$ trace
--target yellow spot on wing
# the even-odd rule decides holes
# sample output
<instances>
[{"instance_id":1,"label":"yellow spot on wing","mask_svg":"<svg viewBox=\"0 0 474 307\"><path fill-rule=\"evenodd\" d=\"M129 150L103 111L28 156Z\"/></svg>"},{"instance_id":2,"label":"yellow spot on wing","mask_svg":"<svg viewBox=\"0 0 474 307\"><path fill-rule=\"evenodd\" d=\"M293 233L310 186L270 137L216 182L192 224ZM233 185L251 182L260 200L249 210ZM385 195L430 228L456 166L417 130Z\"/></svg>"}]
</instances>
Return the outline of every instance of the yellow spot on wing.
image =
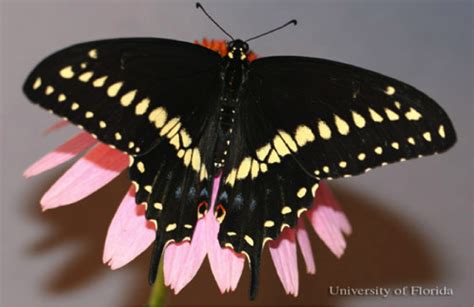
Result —
<instances>
[{"instance_id":1,"label":"yellow spot on wing","mask_svg":"<svg viewBox=\"0 0 474 307\"><path fill-rule=\"evenodd\" d=\"M192 149L190 148L191 149L187 149L184 156L184 161L183 161L185 165L185 166L189 166L191 162L192 154Z\"/></svg>"},{"instance_id":2,"label":"yellow spot on wing","mask_svg":"<svg viewBox=\"0 0 474 307\"><path fill-rule=\"evenodd\" d=\"M192 161L192 168L197 172L199 171L201 163L201 159L199 150L198 148L194 148L193 152Z\"/></svg>"},{"instance_id":3,"label":"yellow spot on wing","mask_svg":"<svg viewBox=\"0 0 474 307\"><path fill-rule=\"evenodd\" d=\"M88 52L88 56L91 58L96 59L98 58L98 54L97 49L93 49Z\"/></svg>"},{"instance_id":4,"label":"yellow spot on wing","mask_svg":"<svg viewBox=\"0 0 474 307\"><path fill-rule=\"evenodd\" d=\"M123 85L123 82L117 82L108 87L107 91L107 95L110 97L114 97L116 96Z\"/></svg>"},{"instance_id":5,"label":"yellow spot on wing","mask_svg":"<svg viewBox=\"0 0 474 307\"><path fill-rule=\"evenodd\" d=\"M259 172L259 164L256 160L252 160L251 173L251 178L253 179L257 177Z\"/></svg>"},{"instance_id":6,"label":"yellow spot on wing","mask_svg":"<svg viewBox=\"0 0 474 307\"><path fill-rule=\"evenodd\" d=\"M244 239L250 246L254 246L254 242L252 238L250 236L246 235L245 234Z\"/></svg>"},{"instance_id":7,"label":"yellow spot on wing","mask_svg":"<svg viewBox=\"0 0 474 307\"><path fill-rule=\"evenodd\" d=\"M179 136L177 135L176 135L170 140L170 144L174 146L176 150L179 150L180 146L179 140Z\"/></svg>"},{"instance_id":8,"label":"yellow spot on wing","mask_svg":"<svg viewBox=\"0 0 474 307\"><path fill-rule=\"evenodd\" d=\"M176 223L172 223L174 224L168 224L165 230L167 232L169 232L175 230L177 227Z\"/></svg>"},{"instance_id":9,"label":"yellow spot on wing","mask_svg":"<svg viewBox=\"0 0 474 307\"><path fill-rule=\"evenodd\" d=\"M134 90L130 91L121 97L121 98L120 102L122 106L126 107L130 105L135 97L137 90Z\"/></svg>"},{"instance_id":10,"label":"yellow spot on wing","mask_svg":"<svg viewBox=\"0 0 474 307\"><path fill-rule=\"evenodd\" d=\"M136 105L135 110L135 114L137 115L141 115L145 114L149 106L150 100L149 98L144 98Z\"/></svg>"},{"instance_id":11,"label":"yellow spot on wing","mask_svg":"<svg viewBox=\"0 0 474 307\"><path fill-rule=\"evenodd\" d=\"M419 112L414 109L415 108L410 107L409 111L405 113L405 117L409 120L411 120L415 121L419 120L422 116Z\"/></svg>"},{"instance_id":12,"label":"yellow spot on wing","mask_svg":"<svg viewBox=\"0 0 474 307\"><path fill-rule=\"evenodd\" d=\"M298 198L302 198L306 195L307 191L308 190L304 187L300 188L297 192L297 196Z\"/></svg>"},{"instance_id":13,"label":"yellow spot on wing","mask_svg":"<svg viewBox=\"0 0 474 307\"><path fill-rule=\"evenodd\" d=\"M249 157L247 157L242 160L242 161L237 172L237 179L241 180L246 178L248 175L250 171L251 167L251 158Z\"/></svg>"},{"instance_id":14,"label":"yellow spot on wing","mask_svg":"<svg viewBox=\"0 0 474 307\"><path fill-rule=\"evenodd\" d=\"M440 138L444 138L446 137L445 132L444 126L442 125L440 125L438 130L438 134L442 137Z\"/></svg>"},{"instance_id":15,"label":"yellow spot on wing","mask_svg":"<svg viewBox=\"0 0 474 307\"><path fill-rule=\"evenodd\" d=\"M346 121L341 118L337 115L335 115L335 123L339 133L342 135L347 135L349 132L349 126Z\"/></svg>"},{"instance_id":16,"label":"yellow spot on wing","mask_svg":"<svg viewBox=\"0 0 474 307\"><path fill-rule=\"evenodd\" d=\"M276 151L275 150L271 150L271 152L268 159L268 163L271 164L277 163L281 162L281 160L278 155Z\"/></svg>"},{"instance_id":17,"label":"yellow spot on wing","mask_svg":"<svg viewBox=\"0 0 474 307\"><path fill-rule=\"evenodd\" d=\"M431 133L429 132L425 132L424 134L423 132L423 137L425 140L430 142L432 140L431 135Z\"/></svg>"},{"instance_id":18,"label":"yellow spot on wing","mask_svg":"<svg viewBox=\"0 0 474 307\"><path fill-rule=\"evenodd\" d=\"M292 211L292 209L288 206L284 206L281 211L281 214L285 215L291 213Z\"/></svg>"},{"instance_id":19,"label":"yellow spot on wing","mask_svg":"<svg viewBox=\"0 0 474 307\"><path fill-rule=\"evenodd\" d=\"M165 123L167 119L167 114L166 110L163 107L159 107L155 109L150 113L148 118L151 123L155 123L154 124L156 128L162 128Z\"/></svg>"},{"instance_id":20,"label":"yellow spot on wing","mask_svg":"<svg viewBox=\"0 0 474 307\"><path fill-rule=\"evenodd\" d=\"M289 147L291 151L296 152L297 152L298 148L298 147L293 139L290 134L282 130L278 130L278 132L285 143L287 147Z\"/></svg>"},{"instance_id":21,"label":"yellow spot on wing","mask_svg":"<svg viewBox=\"0 0 474 307\"><path fill-rule=\"evenodd\" d=\"M60 94L58 97L58 102L62 102L66 100L66 96L64 94Z\"/></svg>"},{"instance_id":22,"label":"yellow spot on wing","mask_svg":"<svg viewBox=\"0 0 474 307\"><path fill-rule=\"evenodd\" d=\"M320 135L322 139L329 140L331 137L331 131L329 127L324 121L320 120L318 123L318 130Z\"/></svg>"},{"instance_id":23,"label":"yellow spot on wing","mask_svg":"<svg viewBox=\"0 0 474 307\"><path fill-rule=\"evenodd\" d=\"M116 131L115 135L114 135L116 140L121 140L122 138L121 134L117 132Z\"/></svg>"},{"instance_id":24,"label":"yellow spot on wing","mask_svg":"<svg viewBox=\"0 0 474 307\"><path fill-rule=\"evenodd\" d=\"M71 104L71 110L75 110L79 109L79 104L75 102Z\"/></svg>"},{"instance_id":25,"label":"yellow spot on wing","mask_svg":"<svg viewBox=\"0 0 474 307\"><path fill-rule=\"evenodd\" d=\"M153 192L152 191L152 186L151 185L147 185L143 188L149 193Z\"/></svg>"},{"instance_id":26,"label":"yellow spot on wing","mask_svg":"<svg viewBox=\"0 0 474 307\"><path fill-rule=\"evenodd\" d=\"M357 158L359 158L357 159L361 161L365 160L366 156L365 153L359 153Z\"/></svg>"},{"instance_id":27,"label":"yellow spot on wing","mask_svg":"<svg viewBox=\"0 0 474 307\"><path fill-rule=\"evenodd\" d=\"M383 153L383 151L382 147L379 146L375 148L374 151L375 153L379 155Z\"/></svg>"},{"instance_id":28,"label":"yellow spot on wing","mask_svg":"<svg viewBox=\"0 0 474 307\"><path fill-rule=\"evenodd\" d=\"M51 95L54 91L54 87L48 85L45 90L45 94L47 95Z\"/></svg>"},{"instance_id":29,"label":"yellow spot on wing","mask_svg":"<svg viewBox=\"0 0 474 307\"><path fill-rule=\"evenodd\" d=\"M407 139L410 144L415 145L415 141L413 137L410 137Z\"/></svg>"},{"instance_id":30,"label":"yellow spot on wing","mask_svg":"<svg viewBox=\"0 0 474 307\"><path fill-rule=\"evenodd\" d=\"M339 163L339 167L344 168L348 167L347 166L347 162L345 161L340 161Z\"/></svg>"},{"instance_id":31,"label":"yellow spot on wing","mask_svg":"<svg viewBox=\"0 0 474 307\"><path fill-rule=\"evenodd\" d=\"M102 87L105 83L106 79L107 81L108 76L103 76L93 81L93 83L92 83L94 87Z\"/></svg>"},{"instance_id":32,"label":"yellow spot on wing","mask_svg":"<svg viewBox=\"0 0 474 307\"><path fill-rule=\"evenodd\" d=\"M295 138L298 145L298 146L302 147L306 145L306 144L314 141L315 137L311 129L305 125L301 125L296 128L295 134Z\"/></svg>"},{"instance_id":33,"label":"yellow spot on wing","mask_svg":"<svg viewBox=\"0 0 474 307\"><path fill-rule=\"evenodd\" d=\"M85 117L89 119L94 117L94 113L89 111L85 113Z\"/></svg>"},{"instance_id":34,"label":"yellow spot on wing","mask_svg":"<svg viewBox=\"0 0 474 307\"><path fill-rule=\"evenodd\" d=\"M394 103L397 109L401 109L401 103L399 101L395 101Z\"/></svg>"},{"instance_id":35,"label":"yellow spot on wing","mask_svg":"<svg viewBox=\"0 0 474 307\"><path fill-rule=\"evenodd\" d=\"M391 86L387 86L385 92L387 95L393 95L395 92L395 88Z\"/></svg>"},{"instance_id":36,"label":"yellow spot on wing","mask_svg":"<svg viewBox=\"0 0 474 307\"><path fill-rule=\"evenodd\" d=\"M269 228L273 227L275 225L274 221L270 220L267 220L266 222L265 220L264 227Z\"/></svg>"},{"instance_id":37,"label":"yellow spot on wing","mask_svg":"<svg viewBox=\"0 0 474 307\"><path fill-rule=\"evenodd\" d=\"M311 189L311 190L313 197L316 195L316 192L319 187L319 184L317 183L313 185Z\"/></svg>"},{"instance_id":38,"label":"yellow spot on wing","mask_svg":"<svg viewBox=\"0 0 474 307\"><path fill-rule=\"evenodd\" d=\"M42 82L41 78L38 77L35 81L32 87L35 90L39 88L41 86Z\"/></svg>"},{"instance_id":39,"label":"yellow spot on wing","mask_svg":"<svg viewBox=\"0 0 474 307\"><path fill-rule=\"evenodd\" d=\"M66 79L70 79L74 77L74 71L72 70L72 66L69 66L65 67L59 71L60 76Z\"/></svg>"},{"instance_id":40,"label":"yellow spot on wing","mask_svg":"<svg viewBox=\"0 0 474 307\"><path fill-rule=\"evenodd\" d=\"M78 80L79 79L82 82L88 82L92 77L94 73L92 71L88 71L83 73L79 76Z\"/></svg>"},{"instance_id":41,"label":"yellow spot on wing","mask_svg":"<svg viewBox=\"0 0 474 307\"><path fill-rule=\"evenodd\" d=\"M139 161L137 164L137 169L138 169L140 173L144 173L145 171L145 167L143 163L144 162Z\"/></svg>"},{"instance_id":42,"label":"yellow spot on wing","mask_svg":"<svg viewBox=\"0 0 474 307\"><path fill-rule=\"evenodd\" d=\"M173 127L179 123L179 117L175 117L175 118L170 119L163 127L160 132L160 136L163 136L167 134ZM156 122L155 123L156 125Z\"/></svg>"},{"instance_id":43,"label":"yellow spot on wing","mask_svg":"<svg viewBox=\"0 0 474 307\"><path fill-rule=\"evenodd\" d=\"M163 207L162 203L157 202L155 203L154 204L154 208L156 208L158 210L162 210L163 208Z\"/></svg>"},{"instance_id":44,"label":"yellow spot on wing","mask_svg":"<svg viewBox=\"0 0 474 307\"><path fill-rule=\"evenodd\" d=\"M387 116L389 120L394 121L399 120L399 115L395 113L395 112L388 108L386 108L384 109Z\"/></svg>"},{"instance_id":45,"label":"yellow spot on wing","mask_svg":"<svg viewBox=\"0 0 474 307\"><path fill-rule=\"evenodd\" d=\"M264 161L271 149L271 145L268 143L256 151L256 154L258 158L260 161Z\"/></svg>"},{"instance_id":46,"label":"yellow spot on wing","mask_svg":"<svg viewBox=\"0 0 474 307\"><path fill-rule=\"evenodd\" d=\"M283 157L289 154L290 154L290 152L283 140L279 135L277 135L274 137L273 144L278 154Z\"/></svg>"},{"instance_id":47,"label":"yellow spot on wing","mask_svg":"<svg viewBox=\"0 0 474 307\"><path fill-rule=\"evenodd\" d=\"M237 173L236 169L232 169L226 179L226 184L230 185L232 187L234 186L236 175L236 171Z\"/></svg>"},{"instance_id":48,"label":"yellow spot on wing","mask_svg":"<svg viewBox=\"0 0 474 307\"><path fill-rule=\"evenodd\" d=\"M374 122L381 122L383 121L383 117L374 110L371 108L368 109L371 117Z\"/></svg>"},{"instance_id":49,"label":"yellow spot on wing","mask_svg":"<svg viewBox=\"0 0 474 307\"><path fill-rule=\"evenodd\" d=\"M358 128L362 128L365 127L366 122L363 116L358 113L354 111L352 111L352 115L354 123Z\"/></svg>"},{"instance_id":50,"label":"yellow spot on wing","mask_svg":"<svg viewBox=\"0 0 474 307\"><path fill-rule=\"evenodd\" d=\"M100 128L106 128L107 125L106 124L104 121L100 121L99 124Z\"/></svg>"},{"instance_id":51,"label":"yellow spot on wing","mask_svg":"<svg viewBox=\"0 0 474 307\"><path fill-rule=\"evenodd\" d=\"M260 171L263 173L267 172L268 170L267 164L263 163L260 163Z\"/></svg>"},{"instance_id":52,"label":"yellow spot on wing","mask_svg":"<svg viewBox=\"0 0 474 307\"><path fill-rule=\"evenodd\" d=\"M181 129L179 133L181 137L181 140L182 144L185 148L191 145L192 141L191 138L187 132L183 129Z\"/></svg>"},{"instance_id":53,"label":"yellow spot on wing","mask_svg":"<svg viewBox=\"0 0 474 307\"><path fill-rule=\"evenodd\" d=\"M395 142L392 142L391 144L392 148L397 149L398 151L399 147L399 143Z\"/></svg>"}]
</instances>

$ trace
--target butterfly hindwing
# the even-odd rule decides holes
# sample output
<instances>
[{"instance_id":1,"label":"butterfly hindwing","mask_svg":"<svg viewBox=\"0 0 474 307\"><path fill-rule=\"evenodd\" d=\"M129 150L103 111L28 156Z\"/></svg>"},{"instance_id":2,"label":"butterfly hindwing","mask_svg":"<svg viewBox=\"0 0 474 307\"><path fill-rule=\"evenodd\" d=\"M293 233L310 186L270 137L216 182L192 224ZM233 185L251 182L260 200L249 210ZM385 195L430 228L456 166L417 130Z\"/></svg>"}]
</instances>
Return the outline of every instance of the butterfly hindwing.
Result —
<instances>
[{"instance_id":1,"label":"butterfly hindwing","mask_svg":"<svg viewBox=\"0 0 474 307\"><path fill-rule=\"evenodd\" d=\"M232 137L229 141L231 145L227 156L219 191L215 206L215 214L220 224L219 239L221 246L231 248L238 252L243 252L248 258L252 273L251 291L250 296L255 298L257 289L261 250L267 241L277 238L284 228L296 226L297 219L310 205L314 194L318 186L318 180L307 175L288 152L288 160L284 163L276 163L280 154L287 157L287 151L283 152L279 139L261 150L257 150L262 142L278 132L266 119L260 108L259 97L249 91L236 111Z\"/></svg>"},{"instance_id":2,"label":"butterfly hindwing","mask_svg":"<svg viewBox=\"0 0 474 307\"><path fill-rule=\"evenodd\" d=\"M133 38L96 41L76 45L55 53L44 60L34 69L24 84L24 91L30 100L85 129L102 141L130 154L136 155L149 151L162 136L161 129L168 130L182 119L183 115L195 112L197 107L205 108L209 98L207 92L211 86L215 86L220 56L207 48L188 43L166 39L146 38Z\"/></svg>"},{"instance_id":3,"label":"butterfly hindwing","mask_svg":"<svg viewBox=\"0 0 474 307\"><path fill-rule=\"evenodd\" d=\"M381 165L445 151L455 143L456 137L452 124L444 111L430 98L413 87L391 78L363 69L349 65L321 59L298 57L267 57L252 62L250 70L251 85L261 92L261 103L268 120L276 127L288 135L287 144L295 143L298 150L293 155L307 171L318 178L333 178L358 174Z\"/></svg>"}]
</instances>

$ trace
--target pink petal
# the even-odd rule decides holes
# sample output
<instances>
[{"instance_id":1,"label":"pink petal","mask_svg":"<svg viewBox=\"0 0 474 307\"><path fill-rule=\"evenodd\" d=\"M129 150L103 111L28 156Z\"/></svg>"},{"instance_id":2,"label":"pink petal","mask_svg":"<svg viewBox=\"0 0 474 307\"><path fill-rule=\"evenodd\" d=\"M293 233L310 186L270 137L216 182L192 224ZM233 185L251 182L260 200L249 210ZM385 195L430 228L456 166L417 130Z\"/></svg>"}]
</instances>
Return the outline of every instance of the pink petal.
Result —
<instances>
[{"instance_id":1,"label":"pink petal","mask_svg":"<svg viewBox=\"0 0 474 307\"><path fill-rule=\"evenodd\" d=\"M56 182L46 193L41 200L41 204L44 210L66 205L76 202L82 199L96 191L100 188L108 183L117 176L128 166L128 159L126 155L103 144L99 144L89 151L84 157L79 160L60 178Z\"/></svg>"},{"instance_id":2,"label":"pink petal","mask_svg":"<svg viewBox=\"0 0 474 307\"><path fill-rule=\"evenodd\" d=\"M278 275L287 294L292 294L296 297L298 294L299 285L296 246L295 230L288 228L286 228L279 237L278 239L269 243L269 249Z\"/></svg>"},{"instance_id":3,"label":"pink petal","mask_svg":"<svg viewBox=\"0 0 474 307\"><path fill-rule=\"evenodd\" d=\"M318 235L328 247L337 257L341 257L344 252L346 246L346 242L342 233L350 234L351 230L350 224L344 214L341 210L339 205L327 185L322 182L317 192L312 208L307 213L313 227Z\"/></svg>"},{"instance_id":4,"label":"pink petal","mask_svg":"<svg viewBox=\"0 0 474 307\"><path fill-rule=\"evenodd\" d=\"M206 254L206 246L205 237L206 225L202 219L197 222L192 241L190 242L170 243L166 248L164 254L164 273L165 285L170 286L174 291L176 295L192 280L201 266Z\"/></svg>"},{"instance_id":5,"label":"pink petal","mask_svg":"<svg viewBox=\"0 0 474 307\"><path fill-rule=\"evenodd\" d=\"M29 177L37 175L41 173L57 166L69 160L93 145L97 142L91 135L85 132L81 132L53 151L47 154L33 164L25 171L23 175L28 178Z\"/></svg>"},{"instance_id":6,"label":"pink petal","mask_svg":"<svg viewBox=\"0 0 474 307\"><path fill-rule=\"evenodd\" d=\"M47 135L50 133L60 129L69 125L69 122L66 120L60 120L58 121L43 131L44 136L45 135Z\"/></svg>"},{"instance_id":7,"label":"pink petal","mask_svg":"<svg viewBox=\"0 0 474 307\"><path fill-rule=\"evenodd\" d=\"M145 219L145 206L136 206L134 188L132 185L123 199L118 209L113 218L108 230L103 253L103 262L108 264L113 269L117 269L125 265L134 259L150 246L155 238L155 233L154 226Z\"/></svg>"},{"instance_id":8,"label":"pink petal","mask_svg":"<svg viewBox=\"0 0 474 307\"><path fill-rule=\"evenodd\" d=\"M222 293L233 291L235 290L237 286L244 268L245 257L243 254L239 254L228 248L222 248L219 243L218 236L220 225L213 212L217 196L218 188L220 183L221 175L218 175L214 180L211 202L211 207L204 219L207 227L206 234L208 256L211 270L221 292Z\"/></svg>"},{"instance_id":9,"label":"pink petal","mask_svg":"<svg viewBox=\"0 0 474 307\"><path fill-rule=\"evenodd\" d=\"M312 274L316 274L316 267L313 254L309 237L308 233L305 227L303 219L299 219L297 225L296 234L297 240L305 262L307 273Z\"/></svg>"}]
</instances>

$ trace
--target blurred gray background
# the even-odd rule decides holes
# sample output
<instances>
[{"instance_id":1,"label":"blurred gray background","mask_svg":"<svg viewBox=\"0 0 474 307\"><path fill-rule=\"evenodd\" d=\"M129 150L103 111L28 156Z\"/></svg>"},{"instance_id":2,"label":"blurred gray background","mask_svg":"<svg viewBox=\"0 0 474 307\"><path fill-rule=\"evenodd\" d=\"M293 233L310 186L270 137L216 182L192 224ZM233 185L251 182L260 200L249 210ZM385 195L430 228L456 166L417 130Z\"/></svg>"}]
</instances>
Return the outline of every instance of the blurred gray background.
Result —
<instances>
[{"instance_id":1,"label":"blurred gray background","mask_svg":"<svg viewBox=\"0 0 474 307\"><path fill-rule=\"evenodd\" d=\"M313 234L314 248L318 271L316 276L308 276L300 269L300 296L296 299L285 295L266 250L262 271L260 296L251 305L377 306L473 306L473 83L473 1L210 1L203 1L209 11L232 33L244 39L297 17L299 25L253 42L250 46L260 55L303 55L338 60L384 73L420 88L440 103L453 120L459 139L457 145L445 154L385 167L363 176L331 182L354 228L354 234L349 238L346 254L338 261ZM75 43L103 38L138 36L168 37L188 41L204 37L223 38L223 34L201 13L195 9L193 1L43 1L2 1L1 8L1 219L1 306L139 306L147 301L149 290L146 280L149 251L123 269L111 271L100 261L107 227L128 184L126 176L122 176L110 185L79 203L41 214L38 204L42 194L70 164L29 180L21 176L24 169L42 155L60 144L77 130L71 127L45 138L40 132L58 119L28 102L21 92L22 83L34 65L52 52ZM249 276L247 268L236 292L221 296L206 263L196 278L179 296L168 296L168 305L246 305ZM452 297L330 297L327 290L330 285L355 287L446 286L455 290Z\"/></svg>"}]
</instances>

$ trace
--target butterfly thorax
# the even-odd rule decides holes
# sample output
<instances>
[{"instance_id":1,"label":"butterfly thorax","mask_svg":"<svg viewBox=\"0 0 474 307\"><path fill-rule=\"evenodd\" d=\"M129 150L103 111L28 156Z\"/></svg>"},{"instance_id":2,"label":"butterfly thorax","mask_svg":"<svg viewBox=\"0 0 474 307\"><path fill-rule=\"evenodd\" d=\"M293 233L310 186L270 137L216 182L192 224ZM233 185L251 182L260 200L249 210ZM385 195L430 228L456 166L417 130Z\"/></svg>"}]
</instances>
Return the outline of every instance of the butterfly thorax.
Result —
<instances>
[{"instance_id":1,"label":"butterfly thorax","mask_svg":"<svg viewBox=\"0 0 474 307\"><path fill-rule=\"evenodd\" d=\"M229 43L229 51L226 56L222 58L220 75L221 89L218 99L219 111L219 121L216 147L214 153L214 167L219 170L225 165L225 161L231 142L235 117L239 108L243 93L245 93L245 89L248 72L248 62L246 54L248 47L246 48L237 42L233 45Z\"/></svg>"}]
</instances>

